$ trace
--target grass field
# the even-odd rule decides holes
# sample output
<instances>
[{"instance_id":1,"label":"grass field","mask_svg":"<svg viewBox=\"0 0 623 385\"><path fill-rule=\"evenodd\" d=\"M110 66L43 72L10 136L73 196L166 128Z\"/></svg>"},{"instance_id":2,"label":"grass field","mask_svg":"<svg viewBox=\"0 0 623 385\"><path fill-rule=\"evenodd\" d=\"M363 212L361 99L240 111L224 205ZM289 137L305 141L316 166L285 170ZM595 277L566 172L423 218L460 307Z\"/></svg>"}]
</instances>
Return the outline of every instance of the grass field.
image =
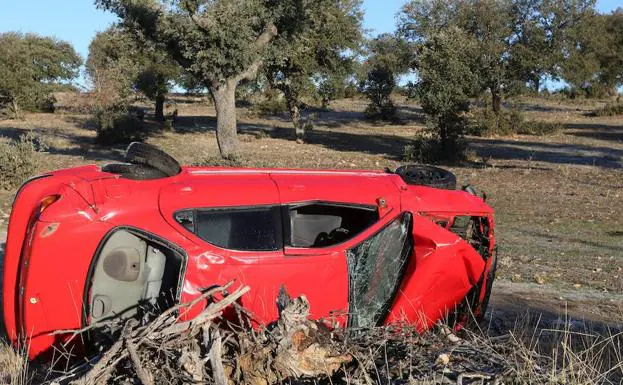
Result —
<instances>
[{"instance_id":1,"label":"grass field","mask_svg":"<svg viewBox=\"0 0 623 385\"><path fill-rule=\"evenodd\" d=\"M503 329L512 325L517 315L529 310L551 320L567 316L603 325L623 324L623 117L592 117L587 115L596 103L563 103L538 99L523 99L515 104L525 111L527 118L561 122L566 127L561 133L548 137L525 136L490 138L469 138L472 161L448 167L458 175L459 183L472 184L486 192L490 203L496 211L496 234L500 247L498 278L493 290L491 326ZM315 111L315 126L306 144L297 144L287 116L259 117L244 108L238 109L242 164L270 167L361 169L393 168L400 164L404 147L425 125L424 116L417 105L400 102L401 123L390 125L369 123L363 119L364 100L342 100L334 103L330 111ZM0 121L0 136L14 137L32 129L45 137L50 146L40 171L90 163L103 163L121 159L124 146L102 147L93 144L94 131L88 130L88 116L68 114L31 114L22 121ZM161 147L185 164L217 160L218 151L214 131L214 109L206 104L179 102L179 117L172 132L154 132L146 141ZM6 229L13 191L0 191L0 233Z\"/></svg>"}]
</instances>

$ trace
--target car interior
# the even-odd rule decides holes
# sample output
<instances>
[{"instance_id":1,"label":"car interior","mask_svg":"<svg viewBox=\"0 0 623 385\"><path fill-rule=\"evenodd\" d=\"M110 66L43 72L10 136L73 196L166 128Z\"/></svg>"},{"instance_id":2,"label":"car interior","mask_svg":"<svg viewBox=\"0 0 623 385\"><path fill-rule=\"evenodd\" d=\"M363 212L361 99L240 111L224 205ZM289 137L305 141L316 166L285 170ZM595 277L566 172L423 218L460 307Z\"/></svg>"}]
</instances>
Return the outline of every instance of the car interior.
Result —
<instances>
[{"instance_id":1,"label":"car interior","mask_svg":"<svg viewBox=\"0 0 623 385\"><path fill-rule=\"evenodd\" d=\"M123 229L115 232L105 241L97 256L91 279L88 313L91 324L116 317L127 318L137 317L141 318L160 313L174 304L178 297L181 274L184 259L181 254L138 232Z\"/></svg>"},{"instance_id":2,"label":"car interior","mask_svg":"<svg viewBox=\"0 0 623 385\"><path fill-rule=\"evenodd\" d=\"M293 206L288 208L289 224L289 233L287 238L289 246L306 248L325 247L341 243L355 236L379 220L378 212L375 207L352 206L326 203L312 203Z\"/></svg>"}]
</instances>

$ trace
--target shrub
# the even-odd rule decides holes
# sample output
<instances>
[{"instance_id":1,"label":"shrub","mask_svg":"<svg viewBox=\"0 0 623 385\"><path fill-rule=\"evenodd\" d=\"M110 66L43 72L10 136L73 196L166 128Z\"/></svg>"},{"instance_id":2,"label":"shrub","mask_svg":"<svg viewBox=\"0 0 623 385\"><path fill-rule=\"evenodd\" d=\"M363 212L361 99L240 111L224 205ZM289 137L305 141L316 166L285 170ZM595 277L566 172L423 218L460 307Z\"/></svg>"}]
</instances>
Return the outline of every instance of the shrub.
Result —
<instances>
[{"instance_id":1,"label":"shrub","mask_svg":"<svg viewBox=\"0 0 623 385\"><path fill-rule=\"evenodd\" d=\"M327 109L332 101L339 97L339 93L338 86L333 79L327 79L320 83L317 89L317 97L320 99L323 109Z\"/></svg>"},{"instance_id":2,"label":"shrub","mask_svg":"<svg viewBox=\"0 0 623 385\"><path fill-rule=\"evenodd\" d=\"M364 93L370 102L364 113L367 119L378 120L393 120L396 116L396 108L391 99L391 94L396 85L395 78L391 71L382 69L373 69L368 73L367 78L362 87Z\"/></svg>"},{"instance_id":3,"label":"shrub","mask_svg":"<svg viewBox=\"0 0 623 385\"><path fill-rule=\"evenodd\" d=\"M287 111L288 111L286 101L278 91L272 90L268 90L261 99L254 104L253 109L256 112L262 115L279 115Z\"/></svg>"},{"instance_id":4,"label":"shrub","mask_svg":"<svg viewBox=\"0 0 623 385\"><path fill-rule=\"evenodd\" d=\"M349 82L344 88L343 93L343 97L347 99L351 99L355 97L357 94L358 89L356 84L354 83Z\"/></svg>"},{"instance_id":5,"label":"shrub","mask_svg":"<svg viewBox=\"0 0 623 385\"><path fill-rule=\"evenodd\" d=\"M405 146L403 157L405 161L420 163L435 163L443 161L451 161L464 160L466 157L467 144L462 137L451 140L443 141L435 134L430 130L420 135L409 145Z\"/></svg>"},{"instance_id":6,"label":"shrub","mask_svg":"<svg viewBox=\"0 0 623 385\"><path fill-rule=\"evenodd\" d=\"M111 107L97 110L94 115L95 125L97 133L96 142L100 144L108 145L122 143L128 143L134 141L143 141L145 134L145 129L143 121L137 116L128 112L125 108Z\"/></svg>"},{"instance_id":7,"label":"shrub","mask_svg":"<svg viewBox=\"0 0 623 385\"><path fill-rule=\"evenodd\" d=\"M387 100L381 105L377 105L372 103L367 106L364 112L366 119L371 120L395 120L396 116L397 109L391 100Z\"/></svg>"},{"instance_id":8,"label":"shrub","mask_svg":"<svg viewBox=\"0 0 623 385\"><path fill-rule=\"evenodd\" d=\"M622 115L623 113L623 104L619 103L613 104L614 103L610 103L605 106L605 107L595 110L594 113L595 116L611 116Z\"/></svg>"},{"instance_id":9,"label":"shrub","mask_svg":"<svg viewBox=\"0 0 623 385\"><path fill-rule=\"evenodd\" d=\"M31 133L27 133L18 138L0 142L0 188L7 190L13 189L18 187L26 180L35 174L41 161L41 152L45 152L48 148L38 135Z\"/></svg>"},{"instance_id":10,"label":"shrub","mask_svg":"<svg viewBox=\"0 0 623 385\"><path fill-rule=\"evenodd\" d=\"M517 133L525 123L523 115L518 110L514 109L507 111L502 111L498 114L495 114L491 109L485 108L474 113L468 129L469 134L480 136L492 136L497 135L502 136L511 135Z\"/></svg>"},{"instance_id":11,"label":"shrub","mask_svg":"<svg viewBox=\"0 0 623 385\"><path fill-rule=\"evenodd\" d=\"M516 134L533 135L541 136L554 134L562 130L563 127L561 123L557 122L531 121L526 121L522 113L516 109L505 110L496 115L491 109L483 109L474 113L467 131L470 134L480 136L504 136Z\"/></svg>"},{"instance_id":12,"label":"shrub","mask_svg":"<svg viewBox=\"0 0 623 385\"><path fill-rule=\"evenodd\" d=\"M162 125L161 126L164 131L172 131L173 129L173 121L169 119L165 119L162 123Z\"/></svg>"},{"instance_id":13,"label":"shrub","mask_svg":"<svg viewBox=\"0 0 623 385\"><path fill-rule=\"evenodd\" d=\"M562 123L558 122L534 121L527 121L518 129L517 134L530 135L541 136L552 135L562 131L563 127Z\"/></svg>"},{"instance_id":14,"label":"shrub","mask_svg":"<svg viewBox=\"0 0 623 385\"><path fill-rule=\"evenodd\" d=\"M407 98L411 100L415 100L419 99L420 95L420 91L417 83L415 83L411 81L409 81L404 87L404 94Z\"/></svg>"}]
</instances>

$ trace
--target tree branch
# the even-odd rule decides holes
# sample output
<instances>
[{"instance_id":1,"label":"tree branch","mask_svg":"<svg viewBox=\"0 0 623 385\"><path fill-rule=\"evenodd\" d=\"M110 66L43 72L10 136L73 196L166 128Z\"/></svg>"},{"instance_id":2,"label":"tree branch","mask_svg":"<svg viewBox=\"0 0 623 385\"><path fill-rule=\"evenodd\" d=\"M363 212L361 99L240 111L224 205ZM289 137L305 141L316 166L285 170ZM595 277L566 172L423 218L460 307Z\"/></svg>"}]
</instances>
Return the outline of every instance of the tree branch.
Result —
<instances>
[{"instance_id":1,"label":"tree branch","mask_svg":"<svg viewBox=\"0 0 623 385\"><path fill-rule=\"evenodd\" d=\"M266 29L257 39L254 44L255 47L258 51L264 49L272 39L278 35L278 30L274 23L269 23Z\"/></svg>"},{"instance_id":2,"label":"tree branch","mask_svg":"<svg viewBox=\"0 0 623 385\"><path fill-rule=\"evenodd\" d=\"M210 32L210 27L214 27L214 23L206 23L204 19L198 17L195 10L192 9L187 1L183 1L183 5L185 9L188 13L188 15L195 25L201 30L205 32Z\"/></svg>"},{"instance_id":3,"label":"tree branch","mask_svg":"<svg viewBox=\"0 0 623 385\"><path fill-rule=\"evenodd\" d=\"M254 47L258 53L261 51L272 41L272 39L278 35L278 29L273 23L269 23L267 26L265 31L258 37L254 43ZM251 80L255 79L260 68L263 62L260 58L251 64L246 70L234 78L237 83L243 80Z\"/></svg>"},{"instance_id":4,"label":"tree branch","mask_svg":"<svg viewBox=\"0 0 623 385\"><path fill-rule=\"evenodd\" d=\"M263 63L262 59L258 59L249 66L245 71L240 74L235 78L236 82L237 83L243 80L248 80L250 81L256 78L259 69Z\"/></svg>"}]
</instances>

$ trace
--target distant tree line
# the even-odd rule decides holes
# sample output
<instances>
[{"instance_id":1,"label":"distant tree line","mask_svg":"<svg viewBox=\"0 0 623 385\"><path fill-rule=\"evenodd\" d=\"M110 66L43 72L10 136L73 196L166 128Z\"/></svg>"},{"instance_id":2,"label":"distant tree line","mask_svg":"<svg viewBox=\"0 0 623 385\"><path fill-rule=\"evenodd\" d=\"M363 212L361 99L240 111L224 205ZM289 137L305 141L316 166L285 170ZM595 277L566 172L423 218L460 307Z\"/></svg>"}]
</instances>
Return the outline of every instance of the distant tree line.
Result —
<instances>
[{"instance_id":1,"label":"distant tree line","mask_svg":"<svg viewBox=\"0 0 623 385\"><path fill-rule=\"evenodd\" d=\"M506 97L522 93L538 93L547 79L563 80L569 85L568 96L611 97L623 83L623 8L608 14L597 13L593 0L411 0L406 3L399 14L395 33L366 38L362 24L363 11L359 0L96 0L96 6L117 14L119 22L96 35L89 48L86 70L99 105L106 109L120 111L131 102L131 96L139 92L154 101L155 120L164 121L163 104L173 86L210 92L217 114L217 141L223 158L234 158L238 152L236 102L243 86L245 92L271 92L280 96L293 123L297 140L305 141L305 125L302 116L310 97L319 100L324 108L328 108L332 100L359 92L370 100L365 115L371 119L395 120L396 108L392 99L401 75L412 73L415 81L407 86L409 96L418 99L429 118L433 143L445 154L459 154L458 143L466 131L466 114L474 98L485 99L494 119L502 119ZM53 88L76 77L82 62L69 43L29 34L5 33L0 35L0 105L18 117L22 109L40 109Z\"/></svg>"}]
</instances>

